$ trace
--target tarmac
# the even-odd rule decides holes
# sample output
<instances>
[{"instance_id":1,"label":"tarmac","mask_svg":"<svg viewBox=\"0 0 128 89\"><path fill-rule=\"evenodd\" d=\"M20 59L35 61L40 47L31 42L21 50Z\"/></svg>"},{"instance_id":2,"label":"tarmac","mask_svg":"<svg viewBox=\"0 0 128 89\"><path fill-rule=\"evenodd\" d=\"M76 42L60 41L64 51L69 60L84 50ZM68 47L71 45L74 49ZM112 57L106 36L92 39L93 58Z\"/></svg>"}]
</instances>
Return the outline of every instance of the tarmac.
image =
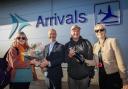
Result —
<instances>
[{"instance_id":1,"label":"tarmac","mask_svg":"<svg viewBox=\"0 0 128 89\"><path fill-rule=\"evenodd\" d=\"M43 80L38 80L40 81L35 81L31 82L30 87L29 89L48 89L45 84ZM87 89L99 89L98 86L99 85L91 84L89 88ZM68 87L67 82L62 82L62 89L68 89ZM9 86L8 86L4 89L9 89Z\"/></svg>"},{"instance_id":2,"label":"tarmac","mask_svg":"<svg viewBox=\"0 0 128 89\"><path fill-rule=\"evenodd\" d=\"M46 85L45 85L44 81L35 81L37 82L32 82L30 86L30 89L47 89ZM99 89L98 86L98 85L91 84L89 88L87 89ZM68 89L68 87L67 82L62 82L62 89Z\"/></svg>"}]
</instances>

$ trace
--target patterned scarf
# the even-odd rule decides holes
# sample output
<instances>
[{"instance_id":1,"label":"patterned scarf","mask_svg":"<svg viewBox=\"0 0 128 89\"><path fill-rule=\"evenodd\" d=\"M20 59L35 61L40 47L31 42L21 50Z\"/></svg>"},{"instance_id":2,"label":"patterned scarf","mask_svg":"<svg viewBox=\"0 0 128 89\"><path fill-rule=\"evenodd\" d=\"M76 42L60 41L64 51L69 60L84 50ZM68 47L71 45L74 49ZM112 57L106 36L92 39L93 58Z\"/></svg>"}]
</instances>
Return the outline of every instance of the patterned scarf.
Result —
<instances>
[{"instance_id":1,"label":"patterned scarf","mask_svg":"<svg viewBox=\"0 0 128 89\"><path fill-rule=\"evenodd\" d=\"M17 45L18 51L19 49L19 54L18 58L21 63L24 63L24 55L23 55L26 50L27 50L28 46L24 45Z\"/></svg>"}]
</instances>

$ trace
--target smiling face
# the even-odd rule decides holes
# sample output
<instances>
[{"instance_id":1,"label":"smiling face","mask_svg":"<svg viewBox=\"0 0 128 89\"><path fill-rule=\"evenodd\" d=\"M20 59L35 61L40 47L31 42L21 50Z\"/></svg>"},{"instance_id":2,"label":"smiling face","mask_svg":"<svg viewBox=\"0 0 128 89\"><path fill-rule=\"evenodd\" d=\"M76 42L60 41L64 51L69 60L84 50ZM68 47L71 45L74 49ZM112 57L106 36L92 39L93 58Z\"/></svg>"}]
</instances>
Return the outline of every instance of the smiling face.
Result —
<instances>
[{"instance_id":1,"label":"smiling face","mask_svg":"<svg viewBox=\"0 0 128 89\"><path fill-rule=\"evenodd\" d=\"M71 36L74 41L78 41L80 36L80 27L76 25L73 25L71 28Z\"/></svg>"},{"instance_id":2,"label":"smiling face","mask_svg":"<svg viewBox=\"0 0 128 89\"><path fill-rule=\"evenodd\" d=\"M80 30L76 28L72 30L71 31L71 35L73 39L79 39L80 35Z\"/></svg>"},{"instance_id":3,"label":"smiling face","mask_svg":"<svg viewBox=\"0 0 128 89\"><path fill-rule=\"evenodd\" d=\"M52 29L51 28L48 32L48 36L51 43L52 42L56 41L56 37L57 35L56 30Z\"/></svg>"},{"instance_id":4,"label":"smiling face","mask_svg":"<svg viewBox=\"0 0 128 89\"><path fill-rule=\"evenodd\" d=\"M105 28L103 24L97 24L94 29L95 32L98 39L104 39L106 36L106 32Z\"/></svg>"},{"instance_id":5,"label":"smiling face","mask_svg":"<svg viewBox=\"0 0 128 89\"><path fill-rule=\"evenodd\" d=\"M24 34L17 34L16 39L17 43L22 44L20 45L24 45L27 41L26 35Z\"/></svg>"}]
</instances>

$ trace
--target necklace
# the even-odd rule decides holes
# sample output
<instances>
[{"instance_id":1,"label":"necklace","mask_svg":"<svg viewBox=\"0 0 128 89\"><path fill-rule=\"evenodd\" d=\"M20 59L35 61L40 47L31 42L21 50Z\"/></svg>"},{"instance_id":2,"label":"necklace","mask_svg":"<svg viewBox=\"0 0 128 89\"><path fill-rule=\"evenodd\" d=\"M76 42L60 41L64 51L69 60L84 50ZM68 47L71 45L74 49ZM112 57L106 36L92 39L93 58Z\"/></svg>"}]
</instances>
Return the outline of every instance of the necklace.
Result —
<instances>
[{"instance_id":1,"label":"necklace","mask_svg":"<svg viewBox=\"0 0 128 89\"><path fill-rule=\"evenodd\" d=\"M99 40L99 42L100 48L104 47L104 44L107 38L105 36L105 38L101 44Z\"/></svg>"},{"instance_id":2,"label":"necklace","mask_svg":"<svg viewBox=\"0 0 128 89\"><path fill-rule=\"evenodd\" d=\"M102 57L102 50L101 52L103 45L104 47L104 45L106 38L105 38L102 43L102 45L99 40L99 42L100 48L98 52L98 54L99 62L97 66L100 68L104 67L103 66Z\"/></svg>"}]
</instances>

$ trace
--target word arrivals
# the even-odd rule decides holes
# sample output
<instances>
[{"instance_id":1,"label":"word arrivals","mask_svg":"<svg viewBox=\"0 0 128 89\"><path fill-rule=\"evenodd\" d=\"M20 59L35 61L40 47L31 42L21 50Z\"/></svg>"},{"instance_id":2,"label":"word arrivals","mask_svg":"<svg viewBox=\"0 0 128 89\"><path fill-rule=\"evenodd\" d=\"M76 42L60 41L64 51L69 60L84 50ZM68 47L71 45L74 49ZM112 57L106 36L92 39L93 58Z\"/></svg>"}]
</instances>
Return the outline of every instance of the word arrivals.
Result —
<instances>
[{"instance_id":1,"label":"word arrivals","mask_svg":"<svg viewBox=\"0 0 128 89\"><path fill-rule=\"evenodd\" d=\"M44 18L41 16L38 17L36 27L39 27L41 25L44 27L48 26L59 25L63 25L64 23L67 24L81 23L85 23L87 21L86 14L84 12L78 13L77 9L76 11L75 9L74 13L70 14L72 13L66 15L58 16L57 12L56 14L55 12L54 15L50 17L46 17Z\"/></svg>"}]
</instances>

